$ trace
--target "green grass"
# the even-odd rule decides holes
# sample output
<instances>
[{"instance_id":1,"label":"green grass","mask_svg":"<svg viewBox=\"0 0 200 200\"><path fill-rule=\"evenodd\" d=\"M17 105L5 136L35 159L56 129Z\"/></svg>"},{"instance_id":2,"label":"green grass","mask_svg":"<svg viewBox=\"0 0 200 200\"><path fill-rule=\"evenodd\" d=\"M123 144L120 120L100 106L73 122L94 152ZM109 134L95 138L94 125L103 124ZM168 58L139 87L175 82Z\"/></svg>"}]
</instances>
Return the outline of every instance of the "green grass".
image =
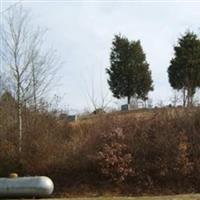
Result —
<instances>
[{"instance_id":1,"label":"green grass","mask_svg":"<svg viewBox=\"0 0 200 200\"><path fill-rule=\"evenodd\" d=\"M158 196L154 197L156 196L148 197L150 196L138 197L98 197L94 198L96 197L86 198L68 198L52 199L53 200L200 200L200 193L199 195L197 194L192 195L192 194L190 195L183 195L167 196Z\"/></svg>"}]
</instances>

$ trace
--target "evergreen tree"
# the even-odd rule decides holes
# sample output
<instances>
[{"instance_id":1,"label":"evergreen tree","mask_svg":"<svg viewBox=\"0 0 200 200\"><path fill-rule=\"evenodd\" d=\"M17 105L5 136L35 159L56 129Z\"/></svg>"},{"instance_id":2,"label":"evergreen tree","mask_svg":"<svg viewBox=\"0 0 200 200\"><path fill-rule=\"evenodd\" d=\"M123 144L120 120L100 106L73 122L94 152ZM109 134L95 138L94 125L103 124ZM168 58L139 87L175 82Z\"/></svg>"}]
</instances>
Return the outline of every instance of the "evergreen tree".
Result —
<instances>
[{"instance_id":1,"label":"evergreen tree","mask_svg":"<svg viewBox=\"0 0 200 200\"><path fill-rule=\"evenodd\" d=\"M0 97L0 104L2 102L14 104L17 104L16 100L14 98L10 92L8 91L4 91L4 92Z\"/></svg>"},{"instance_id":2,"label":"evergreen tree","mask_svg":"<svg viewBox=\"0 0 200 200\"><path fill-rule=\"evenodd\" d=\"M149 69L149 65L146 61L146 57L141 46L140 41L130 41L125 37L120 36L122 35L115 35L112 45L110 57L110 67L106 69L109 76L108 83L112 92L114 97L119 98L123 97L127 97L128 103L129 105L131 97L135 97L138 99L147 100L147 96L149 91L153 90L151 72Z\"/></svg>"},{"instance_id":3,"label":"evergreen tree","mask_svg":"<svg viewBox=\"0 0 200 200\"><path fill-rule=\"evenodd\" d=\"M200 87L200 40L197 36L197 35L192 32L187 32L180 38L179 38L177 46L174 47L174 58L171 59L170 65L168 69L168 75L170 84L174 89L183 91L183 105L185 106L186 100L188 106L191 106L193 102L193 97L195 93L197 88Z\"/></svg>"}]
</instances>

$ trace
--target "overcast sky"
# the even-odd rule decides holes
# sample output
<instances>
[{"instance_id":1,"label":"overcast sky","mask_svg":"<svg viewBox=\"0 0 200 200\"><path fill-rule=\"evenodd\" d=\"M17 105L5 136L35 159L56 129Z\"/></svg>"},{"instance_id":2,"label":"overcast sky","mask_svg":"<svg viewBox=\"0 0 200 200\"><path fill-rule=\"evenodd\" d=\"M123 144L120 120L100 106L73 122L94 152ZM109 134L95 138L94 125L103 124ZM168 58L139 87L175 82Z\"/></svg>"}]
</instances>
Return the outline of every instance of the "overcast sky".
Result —
<instances>
[{"instance_id":1,"label":"overcast sky","mask_svg":"<svg viewBox=\"0 0 200 200\"><path fill-rule=\"evenodd\" d=\"M49 29L46 38L49 45L56 49L63 63L58 73L59 79L59 85L50 93L59 95L62 98L61 105L72 110L83 110L84 108L91 107L88 92L91 96L94 87L94 95L99 104L103 96L107 95L107 100L111 99L112 95L109 91L107 83L107 77L105 73L105 68L109 66L109 57L112 40L115 34L121 33L122 35L126 36L131 40L140 40L152 72L152 76L154 83L154 91L149 94L155 104L162 100L167 103L172 94L167 75L167 70L170 60L173 55L173 47L177 42L177 38L188 29L200 35L200 1L186 1L182 2L168 1L118 1L51 1L39 1L31 0L27 1L21 1L24 7L30 9L33 15L32 19L36 25ZM1 0L1 12L17 1ZM113 98L111 105L115 106L122 102Z\"/></svg>"}]
</instances>

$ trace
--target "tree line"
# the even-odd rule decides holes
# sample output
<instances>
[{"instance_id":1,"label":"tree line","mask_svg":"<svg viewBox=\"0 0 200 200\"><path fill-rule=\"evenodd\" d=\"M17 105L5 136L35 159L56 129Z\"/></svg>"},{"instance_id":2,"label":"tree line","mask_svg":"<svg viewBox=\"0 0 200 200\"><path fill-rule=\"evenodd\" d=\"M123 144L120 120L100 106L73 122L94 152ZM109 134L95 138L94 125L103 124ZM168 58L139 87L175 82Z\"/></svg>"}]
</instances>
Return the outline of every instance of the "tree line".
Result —
<instances>
[{"instance_id":1,"label":"tree line","mask_svg":"<svg viewBox=\"0 0 200 200\"><path fill-rule=\"evenodd\" d=\"M148 93L153 90L153 82L150 71L148 62L146 61L146 57L141 44L140 40L134 41L130 41L125 37L120 34L115 36L113 40L112 45L110 56L110 67L106 69L107 74L109 75L108 82L109 85L114 97L119 98L117 99L127 97L127 103L129 104L131 98L140 99L144 101L148 100ZM174 55L167 70L169 82L172 88L178 91L181 91L183 95L183 106L191 107L193 104L193 98L197 90L200 86L200 39L194 32L188 31L178 39L178 43L174 47Z\"/></svg>"}]
</instances>

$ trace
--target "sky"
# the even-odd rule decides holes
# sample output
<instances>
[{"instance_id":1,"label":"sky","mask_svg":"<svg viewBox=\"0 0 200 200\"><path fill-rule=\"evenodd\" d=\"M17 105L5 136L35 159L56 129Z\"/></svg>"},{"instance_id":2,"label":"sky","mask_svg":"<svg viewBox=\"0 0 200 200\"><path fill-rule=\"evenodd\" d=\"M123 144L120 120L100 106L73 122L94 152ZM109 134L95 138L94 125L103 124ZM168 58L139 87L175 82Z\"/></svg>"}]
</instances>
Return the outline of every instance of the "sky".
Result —
<instances>
[{"instance_id":1,"label":"sky","mask_svg":"<svg viewBox=\"0 0 200 200\"><path fill-rule=\"evenodd\" d=\"M114 35L120 33L125 36L130 40L140 40L152 73L154 89L149 95L155 105L162 100L167 105L172 94L172 89L168 82L167 68L173 55L173 48L177 43L178 38L188 30L193 31L200 36L200 1L153 1L149 0L145 1L76 1L58 1L21 0L21 3L25 9L29 9L32 14L32 20L36 25L47 28L48 31L45 37L48 45L56 49L59 58L62 63L56 76L56 87L49 90L52 96L55 94L60 97L60 105L64 108L76 113L89 108L92 109L91 99L95 100L97 105L102 104L102 99L112 107L118 107L126 102L123 100L118 100L112 97L107 81L107 76L105 72L105 68L109 67L109 57ZM0 0L1 4L1 12L8 8L12 5L19 1Z\"/></svg>"}]
</instances>

